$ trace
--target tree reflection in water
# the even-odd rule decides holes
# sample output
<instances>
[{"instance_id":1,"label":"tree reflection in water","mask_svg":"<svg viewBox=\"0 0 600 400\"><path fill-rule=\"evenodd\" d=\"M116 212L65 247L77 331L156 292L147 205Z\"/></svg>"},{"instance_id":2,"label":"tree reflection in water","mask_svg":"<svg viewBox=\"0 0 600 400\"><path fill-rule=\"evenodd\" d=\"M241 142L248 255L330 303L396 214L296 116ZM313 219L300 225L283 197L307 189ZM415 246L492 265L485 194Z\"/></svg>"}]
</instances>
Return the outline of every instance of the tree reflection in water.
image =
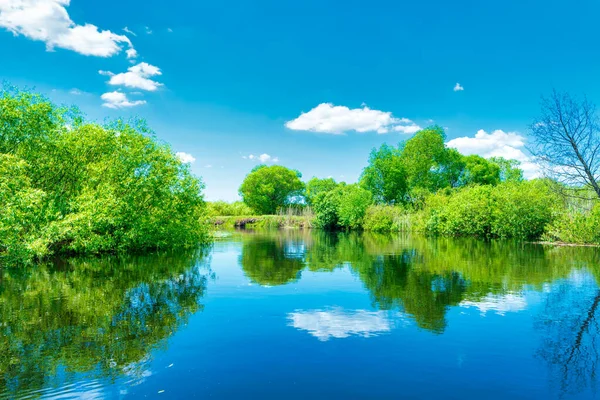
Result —
<instances>
[{"instance_id":1,"label":"tree reflection in water","mask_svg":"<svg viewBox=\"0 0 600 400\"><path fill-rule=\"evenodd\" d=\"M555 283L546 297L543 311L536 321L536 327L542 335L542 344L537 354L550 365L552 379L560 388L561 394L573 394L589 388L595 391L598 377L599 350L598 345L600 330L598 319L600 311L600 292L595 274L584 271L580 271L569 278Z\"/></svg>"},{"instance_id":2,"label":"tree reflection in water","mask_svg":"<svg viewBox=\"0 0 600 400\"><path fill-rule=\"evenodd\" d=\"M143 378L144 370L143 362L147 361L151 350L163 344L191 314L202 309L200 301L205 291L210 272L207 267L205 250L183 254L140 257L89 259L75 259L64 262L60 266L43 265L27 270L1 270L0 303L0 387L8 393L32 394L46 388L59 386L59 380L66 380L78 373L113 379L126 374L132 380Z\"/></svg>"},{"instance_id":3,"label":"tree reflection in water","mask_svg":"<svg viewBox=\"0 0 600 400\"><path fill-rule=\"evenodd\" d=\"M450 306L462 305L475 306L482 310L497 310L501 313L511 309L524 309L524 290L550 291L545 298L545 307L535 324L543 337L538 356L547 362L555 379L560 383L563 392L576 392L595 385L599 355L597 345L600 329L598 314L600 310L600 250L591 248L553 248L532 244L451 239L437 239L367 234L286 232L282 233L249 233L242 236L242 248L241 265L249 278L261 284L276 285L289 283L300 278L302 270L331 271L346 265L361 281L370 294L374 308L381 310L399 310L407 314L421 328L440 334L447 328L446 313ZM306 323L304 329L313 330L323 337L345 336L335 331L311 328L309 322L325 312L331 314L332 310L316 310L319 312L295 312L290 318ZM287 242L294 248L303 250L293 252L293 256L286 255ZM511 304L496 304L500 299Z\"/></svg>"}]
</instances>

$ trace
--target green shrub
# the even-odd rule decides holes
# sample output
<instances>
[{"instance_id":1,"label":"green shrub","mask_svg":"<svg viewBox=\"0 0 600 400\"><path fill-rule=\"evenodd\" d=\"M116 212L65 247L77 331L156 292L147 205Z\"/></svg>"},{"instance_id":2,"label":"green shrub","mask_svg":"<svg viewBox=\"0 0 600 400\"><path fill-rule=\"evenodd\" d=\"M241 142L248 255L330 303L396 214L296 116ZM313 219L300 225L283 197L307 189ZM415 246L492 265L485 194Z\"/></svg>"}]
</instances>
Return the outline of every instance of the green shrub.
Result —
<instances>
[{"instance_id":1,"label":"green shrub","mask_svg":"<svg viewBox=\"0 0 600 400\"><path fill-rule=\"evenodd\" d=\"M363 220L368 206L372 204L372 196L369 191L354 184L352 185L340 185L331 191L318 194L313 201L313 208L315 215L315 223L317 227L324 229L358 229L362 228Z\"/></svg>"},{"instance_id":2,"label":"green shrub","mask_svg":"<svg viewBox=\"0 0 600 400\"><path fill-rule=\"evenodd\" d=\"M426 233L436 235L463 236L473 236L485 238L496 238L537 239L542 235L546 226L552 221L554 208L559 201L542 181L530 181L528 182L508 182L495 186L474 186L466 187L447 193L440 193L429 196L425 202L425 206L416 219L418 229Z\"/></svg>"},{"instance_id":3,"label":"green shrub","mask_svg":"<svg viewBox=\"0 0 600 400\"><path fill-rule=\"evenodd\" d=\"M393 232L410 231L410 215L400 206L378 205L373 205L368 207L363 221L363 229L368 231L379 232Z\"/></svg>"},{"instance_id":4,"label":"green shrub","mask_svg":"<svg viewBox=\"0 0 600 400\"><path fill-rule=\"evenodd\" d=\"M206 239L208 225L205 219L205 206L202 195L203 183L190 172L189 165L182 163L168 145L158 142L142 120L125 123L118 121L104 125L85 122L77 112L56 106L41 96L17 91L0 92L0 220L0 260L3 264L24 263L51 253L92 253L143 250L196 245Z\"/></svg>"},{"instance_id":5,"label":"green shrub","mask_svg":"<svg viewBox=\"0 0 600 400\"><path fill-rule=\"evenodd\" d=\"M214 202L207 202L207 211L208 215L212 217L219 216L247 216L253 214L252 210L244 203L240 201L230 203L223 201L216 201Z\"/></svg>"},{"instance_id":6,"label":"green shrub","mask_svg":"<svg viewBox=\"0 0 600 400\"><path fill-rule=\"evenodd\" d=\"M594 205L591 211L575 210L567 210L558 214L556 218L547 228L544 237L545 240L580 244L600 244L600 202Z\"/></svg>"}]
</instances>

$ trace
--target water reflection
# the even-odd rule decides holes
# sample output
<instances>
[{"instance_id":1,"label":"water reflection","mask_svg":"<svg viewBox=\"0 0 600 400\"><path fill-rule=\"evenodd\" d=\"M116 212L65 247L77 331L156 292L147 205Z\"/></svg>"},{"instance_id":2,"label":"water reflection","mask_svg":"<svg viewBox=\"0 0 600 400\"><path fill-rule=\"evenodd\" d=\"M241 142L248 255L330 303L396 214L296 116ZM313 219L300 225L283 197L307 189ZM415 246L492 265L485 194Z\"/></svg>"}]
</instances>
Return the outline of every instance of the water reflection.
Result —
<instances>
[{"instance_id":1,"label":"water reflection","mask_svg":"<svg viewBox=\"0 0 600 400\"><path fill-rule=\"evenodd\" d=\"M383 333L390 332L395 323L396 318L383 311L378 311L372 312L364 310L345 310L341 308L334 308L329 310L316 310L304 311L298 310L288 315L289 324L298 329L307 331L313 336L322 341L326 341L332 338L346 338L353 335L364 337L366 338L376 336Z\"/></svg>"},{"instance_id":2,"label":"water reflection","mask_svg":"<svg viewBox=\"0 0 600 400\"><path fill-rule=\"evenodd\" d=\"M312 271L330 271L347 266L361 281L371 297L373 307L382 310L399 310L409 315L419 327L441 334L447 326L446 314L450 306L476 307L483 313L493 311L498 314L525 309L526 304L521 292L528 288L542 290L544 286L569 276L573 270L598 264L599 252L594 248L546 248L540 245L504 242L486 242L471 240L443 239L434 240L422 238L385 235L287 231L283 232L239 233L242 244L240 263L249 280L264 285L282 285L298 281L305 269ZM599 270L595 269L591 272L597 274Z\"/></svg>"},{"instance_id":3,"label":"water reflection","mask_svg":"<svg viewBox=\"0 0 600 400\"><path fill-rule=\"evenodd\" d=\"M511 385L490 373L473 382L473 376L481 367L525 377L512 379L535 394L548 394L533 361L543 366L543 380L548 370L559 393L580 393L594 387L597 381L600 292L599 250L590 248L548 248L541 245L380 235L290 231L268 232L238 232L223 239L211 257L204 252L121 259L72 260L27 270L0 271L0 397L71 395L118 397L129 387L133 396L157 393L132 390L157 382L179 381L182 399L192 392L239 399L241 391L264 395L264 375L281 384L283 396L290 375L309 386L323 378L332 389L359 389L363 370L347 360L360 360L378 380L389 382L373 388L372 397L395 397L400 365L410 365L415 371L404 369L404 389L419 390L409 384L435 365L439 382L473 388L472 397L482 397L478 383ZM201 315L179 354L168 353L169 362L177 354L182 368L168 378L151 363L159 350L178 340L168 340L193 314L203 310L203 303L211 305ZM529 363L521 375L516 369L522 362ZM513 341L522 345L511 355ZM539 381L526 382L529 373ZM352 379L340 375L356 373ZM308 394L294 391L298 397Z\"/></svg>"},{"instance_id":4,"label":"water reflection","mask_svg":"<svg viewBox=\"0 0 600 400\"><path fill-rule=\"evenodd\" d=\"M549 288L549 292L545 299L543 311L536 320L536 328L542 335L542 344L538 352L538 356L547 361L551 368L552 375L563 394L575 393L589 387L595 390L598 378L600 325L598 319L598 315L600 311L600 291L595 274L584 271L577 271L568 278L556 282Z\"/></svg>"},{"instance_id":5,"label":"water reflection","mask_svg":"<svg viewBox=\"0 0 600 400\"><path fill-rule=\"evenodd\" d=\"M543 337L536 356L550 366L551 378L563 393L577 393L596 384L598 378L600 322L599 250L590 248L548 247L533 244L447 239L430 240L422 238L365 234L337 234L289 232L281 234L243 233L241 264L248 277L258 283L273 285L290 283L300 279L303 270L330 271L346 266L358 277L371 297L373 311L334 309L298 310L288 315L289 324L297 329L306 331L321 341L357 336L370 337L388 333L400 322L405 323L407 315L418 327L437 334L443 333L447 327L447 312L453 306L478 309L483 316L492 313L500 316L525 310L529 307L524 292L533 290L545 293L543 312L536 318L535 329Z\"/></svg>"},{"instance_id":6,"label":"water reflection","mask_svg":"<svg viewBox=\"0 0 600 400\"><path fill-rule=\"evenodd\" d=\"M27 270L1 270L0 295L0 395L40 395L50 388L63 386L63 394L76 393L80 390L93 394L89 386L95 377L113 379L124 376L132 383L143 381L149 373L145 366L149 360L150 350L163 344L191 314L203 309L200 301L206 288L208 273L203 263L206 255L201 251L186 254L143 257L69 260L58 265L43 265ZM88 381L85 388L71 387L78 375L84 373Z\"/></svg>"}]
</instances>

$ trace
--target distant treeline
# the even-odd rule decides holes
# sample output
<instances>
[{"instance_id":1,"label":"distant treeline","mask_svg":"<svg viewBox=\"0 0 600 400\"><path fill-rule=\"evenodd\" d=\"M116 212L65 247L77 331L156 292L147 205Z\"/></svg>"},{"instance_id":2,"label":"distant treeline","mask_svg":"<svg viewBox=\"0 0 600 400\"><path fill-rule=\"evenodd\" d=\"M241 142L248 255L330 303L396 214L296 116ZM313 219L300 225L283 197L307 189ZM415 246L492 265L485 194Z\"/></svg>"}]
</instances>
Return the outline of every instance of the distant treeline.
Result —
<instances>
[{"instance_id":1,"label":"distant treeline","mask_svg":"<svg viewBox=\"0 0 600 400\"><path fill-rule=\"evenodd\" d=\"M313 178L304 183L300 172L280 166L258 166L249 173L239 190L244 202L229 203L219 202L208 204L209 213L213 216L244 216L270 214L312 215L311 222L303 225L329 230L412 231L431 235L468 236L509 239L561 241L579 243L600 243L600 211L593 190L577 187L578 201L566 197L567 186L550 179L525 180L518 161L496 157L488 159L475 155L466 156L445 145L446 137L442 128L435 126L420 131L411 138L396 147L385 144L371 152L367 166L357 184L348 184L330 179Z\"/></svg>"},{"instance_id":2,"label":"distant treeline","mask_svg":"<svg viewBox=\"0 0 600 400\"><path fill-rule=\"evenodd\" d=\"M158 142L143 121L124 122L119 120L103 124L87 122L77 109L57 106L42 96L27 92L7 89L0 93L0 266L27 263L53 254L68 253L82 254L163 249L178 246L195 246L207 238L205 206L201 192L204 186L176 156L169 146Z\"/></svg>"}]
</instances>

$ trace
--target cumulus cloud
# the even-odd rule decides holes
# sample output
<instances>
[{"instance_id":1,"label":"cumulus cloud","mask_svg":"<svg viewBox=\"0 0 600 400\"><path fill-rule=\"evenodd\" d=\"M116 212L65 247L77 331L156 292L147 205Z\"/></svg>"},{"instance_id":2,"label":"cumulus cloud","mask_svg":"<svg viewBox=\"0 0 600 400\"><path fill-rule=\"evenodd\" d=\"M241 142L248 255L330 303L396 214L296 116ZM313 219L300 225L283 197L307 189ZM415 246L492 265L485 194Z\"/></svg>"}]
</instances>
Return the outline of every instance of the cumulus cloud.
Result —
<instances>
[{"instance_id":1,"label":"cumulus cloud","mask_svg":"<svg viewBox=\"0 0 600 400\"><path fill-rule=\"evenodd\" d=\"M345 106L336 106L331 103L322 103L311 110L302 114L297 118L286 123L286 127L293 130L319 132L319 133L340 134L351 131L361 132L369 132L374 131L381 134L393 131L405 133L413 133L422 129L412 121L405 118L396 118L389 112L374 110L363 104L361 108L351 109Z\"/></svg>"},{"instance_id":2,"label":"cumulus cloud","mask_svg":"<svg viewBox=\"0 0 600 400\"><path fill-rule=\"evenodd\" d=\"M33 40L45 42L48 52L57 48L61 48L74 51L81 54L89 56L109 57L121 52L123 45L132 48L132 44L126 36L116 34L108 30L101 30L93 24L78 25L70 17L66 9L70 4L70 0L0 0L0 27L5 28L16 36L21 35Z\"/></svg>"},{"instance_id":3,"label":"cumulus cloud","mask_svg":"<svg viewBox=\"0 0 600 400\"><path fill-rule=\"evenodd\" d=\"M182 163L190 164L195 162L196 160L197 159L190 154L183 152L177 152L176 155Z\"/></svg>"},{"instance_id":4,"label":"cumulus cloud","mask_svg":"<svg viewBox=\"0 0 600 400\"><path fill-rule=\"evenodd\" d=\"M279 162L279 158L277 157L273 157L269 154L263 153L264 154L257 155L251 154L247 156L242 156L242 158L256 161L262 163L266 163L270 162L275 163Z\"/></svg>"},{"instance_id":5,"label":"cumulus cloud","mask_svg":"<svg viewBox=\"0 0 600 400\"><path fill-rule=\"evenodd\" d=\"M460 306L465 307L473 307L479 309L482 315L484 315L490 311L500 315L504 315L508 312L516 312L524 310L527 308L527 302L524 296L516 294L509 294L503 295L495 295L489 294L482 299L477 301L464 300L460 302Z\"/></svg>"},{"instance_id":6,"label":"cumulus cloud","mask_svg":"<svg viewBox=\"0 0 600 400\"><path fill-rule=\"evenodd\" d=\"M453 89L455 92L458 91L463 91L464 89L464 88L460 83L456 83L456 84Z\"/></svg>"},{"instance_id":7,"label":"cumulus cloud","mask_svg":"<svg viewBox=\"0 0 600 400\"><path fill-rule=\"evenodd\" d=\"M138 54L136 50L133 48L129 48L131 49L126 50L126 54L128 59L133 59L137 58Z\"/></svg>"},{"instance_id":8,"label":"cumulus cloud","mask_svg":"<svg viewBox=\"0 0 600 400\"><path fill-rule=\"evenodd\" d=\"M137 106L142 105L147 103L144 100L130 101L124 93L116 91L112 92L105 93L100 97L104 101L103 106L114 109L125 108Z\"/></svg>"},{"instance_id":9,"label":"cumulus cloud","mask_svg":"<svg viewBox=\"0 0 600 400\"><path fill-rule=\"evenodd\" d=\"M540 168L531 157L524 153L525 141L524 137L515 132L506 132L498 130L488 133L483 130L479 130L474 137L462 137L451 140L447 143L448 147L452 147L467 155L476 154L486 158L493 157L503 157L507 159L513 159L521 162L520 168L522 169L526 178L531 179L540 176Z\"/></svg>"},{"instance_id":10,"label":"cumulus cloud","mask_svg":"<svg viewBox=\"0 0 600 400\"><path fill-rule=\"evenodd\" d=\"M364 310L353 310L347 311L340 308L335 308L330 310L321 310L299 311L288 314L288 324L294 328L306 331L321 341L327 341L333 338L346 338L354 335L364 337L372 337L383 333L390 332L393 326L391 319L387 313L383 311L371 312Z\"/></svg>"},{"instance_id":11,"label":"cumulus cloud","mask_svg":"<svg viewBox=\"0 0 600 400\"><path fill-rule=\"evenodd\" d=\"M117 74L107 71L100 70L99 74L107 76L110 76L109 84L150 91L155 91L160 87L164 85L149 78L162 75L161 70L157 67L144 62L138 64L130 67L127 72Z\"/></svg>"}]
</instances>

